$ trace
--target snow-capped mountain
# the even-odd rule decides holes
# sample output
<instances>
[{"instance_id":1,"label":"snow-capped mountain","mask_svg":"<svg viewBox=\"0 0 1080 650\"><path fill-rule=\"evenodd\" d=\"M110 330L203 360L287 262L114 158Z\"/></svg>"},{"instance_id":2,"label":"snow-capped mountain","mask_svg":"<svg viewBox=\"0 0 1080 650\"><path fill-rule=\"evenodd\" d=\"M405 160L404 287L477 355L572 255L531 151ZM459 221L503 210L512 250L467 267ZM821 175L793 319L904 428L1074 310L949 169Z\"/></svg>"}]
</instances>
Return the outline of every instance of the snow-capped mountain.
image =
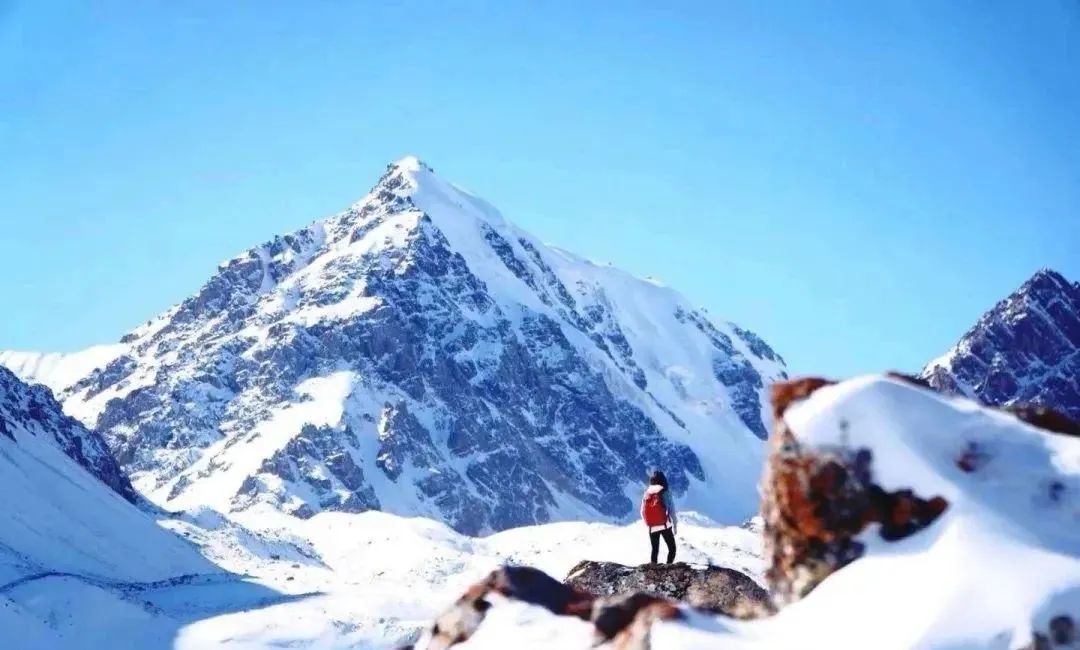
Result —
<instances>
[{"instance_id":1,"label":"snow-capped mountain","mask_svg":"<svg viewBox=\"0 0 1080 650\"><path fill-rule=\"evenodd\" d=\"M997 406L1027 403L1050 406L1080 421L1080 283L1071 282L1055 271L1040 270L1017 290L985 314L946 354L930 363L923 371L923 377L939 390L966 395Z\"/></svg>"},{"instance_id":2,"label":"snow-capped mountain","mask_svg":"<svg viewBox=\"0 0 1080 650\"><path fill-rule=\"evenodd\" d=\"M754 511L766 426L763 388L784 374L783 360L746 329L708 317L674 291L547 246L503 219L492 206L441 179L415 157L394 163L367 196L343 212L225 261L195 295L122 338L120 343L72 358L95 369L74 373L63 358L7 355L8 362L58 391L67 412L100 431L139 491L170 509L209 505L226 512L266 505L304 518L323 510L355 512L373 509L442 519L461 532L475 533L567 518L621 520L633 515L639 485L649 468L662 467L685 506L720 520L740 520Z\"/></svg>"}]
</instances>

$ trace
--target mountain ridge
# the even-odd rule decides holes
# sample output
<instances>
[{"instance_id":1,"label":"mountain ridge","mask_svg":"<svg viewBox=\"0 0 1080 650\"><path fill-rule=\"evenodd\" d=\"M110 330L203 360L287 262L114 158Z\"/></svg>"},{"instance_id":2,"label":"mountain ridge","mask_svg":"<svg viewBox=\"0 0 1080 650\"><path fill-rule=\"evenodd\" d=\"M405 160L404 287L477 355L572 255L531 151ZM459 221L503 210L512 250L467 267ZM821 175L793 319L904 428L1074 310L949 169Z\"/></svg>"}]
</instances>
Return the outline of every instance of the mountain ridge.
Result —
<instances>
[{"instance_id":1,"label":"mountain ridge","mask_svg":"<svg viewBox=\"0 0 1080 650\"><path fill-rule=\"evenodd\" d=\"M926 365L921 376L933 386L946 392L960 394L997 406L1027 403L1052 407L1076 420L1080 419L1080 283L1071 282L1058 272L1045 268L1036 272L1019 287L983 314L948 352Z\"/></svg>"}]
</instances>

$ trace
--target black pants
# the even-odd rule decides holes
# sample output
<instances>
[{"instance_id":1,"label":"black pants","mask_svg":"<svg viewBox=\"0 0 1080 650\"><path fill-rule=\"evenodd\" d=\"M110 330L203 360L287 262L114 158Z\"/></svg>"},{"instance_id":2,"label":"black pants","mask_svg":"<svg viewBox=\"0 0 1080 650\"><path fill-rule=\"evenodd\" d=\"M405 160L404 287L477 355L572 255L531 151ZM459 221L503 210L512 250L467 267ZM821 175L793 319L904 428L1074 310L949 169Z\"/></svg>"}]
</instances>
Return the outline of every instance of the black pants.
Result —
<instances>
[{"instance_id":1,"label":"black pants","mask_svg":"<svg viewBox=\"0 0 1080 650\"><path fill-rule=\"evenodd\" d=\"M668 528L658 531L650 531L651 553L651 563L655 564L658 560L659 546L660 539L662 536L668 549L667 562L669 564L674 562L676 551L675 537L672 528Z\"/></svg>"}]
</instances>

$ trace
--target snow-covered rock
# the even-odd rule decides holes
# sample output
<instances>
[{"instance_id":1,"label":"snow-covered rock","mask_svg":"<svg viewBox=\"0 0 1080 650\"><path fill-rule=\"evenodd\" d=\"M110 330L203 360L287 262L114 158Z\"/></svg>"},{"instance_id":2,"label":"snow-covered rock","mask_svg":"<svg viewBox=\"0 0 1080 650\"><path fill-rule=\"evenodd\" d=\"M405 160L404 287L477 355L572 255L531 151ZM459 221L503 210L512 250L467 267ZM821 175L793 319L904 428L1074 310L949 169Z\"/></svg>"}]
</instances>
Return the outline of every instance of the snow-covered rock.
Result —
<instances>
[{"instance_id":1,"label":"snow-covered rock","mask_svg":"<svg viewBox=\"0 0 1080 650\"><path fill-rule=\"evenodd\" d=\"M507 221L484 201L442 180L414 157L393 164L370 193L346 211L256 247L224 263L195 295L96 353L70 357L85 373L79 378L64 359L7 355L8 363L57 390L67 412L101 433L139 491L167 509L213 508L234 513L265 504L302 518L323 511L361 512L374 509L444 520L459 531L477 533L564 519L620 521L634 517L638 487L649 468L662 467L683 504L718 521L739 522L756 510L756 484L766 438L764 391L769 382L785 377L783 361L757 335L695 309L677 292L545 245Z\"/></svg>"},{"instance_id":2,"label":"snow-covered rock","mask_svg":"<svg viewBox=\"0 0 1080 650\"><path fill-rule=\"evenodd\" d=\"M573 567L564 580L567 585L594 596L625 596L640 592L685 603L695 608L738 618L752 618L773 613L772 603L767 591L750 577L730 567L710 565L693 565L682 562L628 566L613 562L586 560Z\"/></svg>"},{"instance_id":3,"label":"snow-covered rock","mask_svg":"<svg viewBox=\"0 0 1080 650\"><path fill-rule=\"evenodd\" d=\"M1047 269L1038 272L1017 290L989 311L945 354L927 365L922 376L938 390L969 396L991 405L1005 406L1020 403L1040 404L1060 411L1080 421L1080 283L1071 282L1058 273Z\"/></svg>"},{"instance_id":4,"label":"snow-covered rock","mask_svg":"<svg viewBox=\"0 0 1080 650\"><path fill-rule=\"evenodd\" d=\"M1038 429L1006 412L987 409L965 399L944 397L905 378L870 376L841 383L805 382L777 387L777 429L766 483L765 527L771 584L787 591L776 572L800 571L801 563L830 563L831 571L809 570L819 579L773 617L741 622L687 610L654 609L624 625L608 647L723 649L823 647L849 649L977 648L998 650L1076 648L1080 608L1080 436ZM503 583L473 593L481 621L466 622L471 632L450 645L464 649L590 647L596 642L597 629L572 599L519 598L523 590ZM933 517L913 519L912 499L929 500L942 500ZM433 628L419 647L446 647L448 636ZM799 561L789 562L787 544L826 551L799 554ZM852 551L837 558L826 553L839 537L850 543L837 546Z\"/></svg>"}]
</instances>

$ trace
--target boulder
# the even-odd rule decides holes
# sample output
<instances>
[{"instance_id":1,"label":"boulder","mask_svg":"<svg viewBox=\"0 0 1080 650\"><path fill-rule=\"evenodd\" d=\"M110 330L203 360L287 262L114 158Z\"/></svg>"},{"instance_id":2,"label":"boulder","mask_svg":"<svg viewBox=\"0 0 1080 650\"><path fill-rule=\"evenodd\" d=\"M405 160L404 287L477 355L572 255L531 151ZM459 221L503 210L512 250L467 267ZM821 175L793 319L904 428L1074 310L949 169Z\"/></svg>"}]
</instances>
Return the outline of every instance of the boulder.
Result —
<instances>
[{"instance_id":1,"label":"boulder","mask_svg":"<svg viewBox=\"0 0 1080 650\"><path fill-rule=\"evenodd\" d=\"M878 532L885 541L897 541L925 528L944 512L949 503L939 495L918 495L909 490L884 491L874 480L872 450L864 448L809 448L799 443L797 433L789 428L783 417L788 406L835 382L819 378L805 378L772 385L774 429L763 481L762 509L769 590L776 602L782 605L801 599L832 573L862 556L866 547L857 539L871 524L879 524Z\"/></svg>"},{"instance_id":2,"label":"boulder","mask_svg":"<svg viewBox=\"0 0 1080 650\"><path fill-rule=\"evenodd\" d=\"M470 587L454 605L437 618L427 633L416 645L427 650L443 650L468 640L479 627L492 604L489 599L494 595L542 607L557 615L570 616L594 623L596 645L608 642L617 650L647 650L650 627L654 621L678 619L683 615L675 604L653 595L640 593L601 598L560 582L539 570L527 567L507 566L494 571L486 578Z\"/></svg>"},{"instance_id":3,"label":"boulder","mask_svg":"<svg viewBox=\"0 0 1080 650\"><path fill-rule=\"evenodd\" d=\"M717 566L694 566L685 563L653 564L632 567L610 562L584 561L576 565L569 573L565 581L572 588L597 596L624 596L636 593L643 593L684 603L694 608L739 618L757 618L774 612L769 594L751 578L736 570Z\"/></svg>"}]
</instances>

